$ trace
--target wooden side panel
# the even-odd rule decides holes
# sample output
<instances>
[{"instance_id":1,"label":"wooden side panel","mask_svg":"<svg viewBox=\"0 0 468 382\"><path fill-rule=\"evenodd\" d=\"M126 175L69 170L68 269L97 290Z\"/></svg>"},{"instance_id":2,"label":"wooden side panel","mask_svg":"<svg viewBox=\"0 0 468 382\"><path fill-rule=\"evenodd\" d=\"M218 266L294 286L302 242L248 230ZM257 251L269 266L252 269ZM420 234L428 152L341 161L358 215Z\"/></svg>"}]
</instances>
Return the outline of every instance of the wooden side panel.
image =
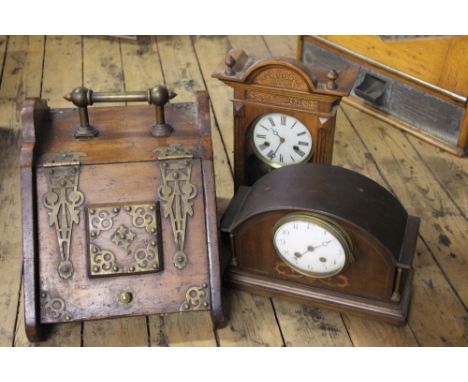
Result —
<instances>
[{"instance_id":1,"label":"wooden side panel","mask_svg":"<svg viewBox=\"0 0 468 382\"><path fill-rule=\"evenodd\" d=\"M468 76L466 68L468 67L468 36L451 37L450 42L442 69L440 73L440 77L438 84L440 87L448 89L456 93L468 96Z\"/></svg>"},{"instance_id":2,"label":"wooden side panel","mask_svg":"<svg viewBox=\"0 0 468 382\"><path fill-rule=\"evenodd\" d=\"M389 40L384 41L378 36L346 36L336 35L334 36L323 36L324 38L350 50L357 53L430 83L437 85L445 67L445 58L449 51L452 37L442 37L393 41ZM447 90L455 91L453 87Z\"/></svg>"}]
</instances>

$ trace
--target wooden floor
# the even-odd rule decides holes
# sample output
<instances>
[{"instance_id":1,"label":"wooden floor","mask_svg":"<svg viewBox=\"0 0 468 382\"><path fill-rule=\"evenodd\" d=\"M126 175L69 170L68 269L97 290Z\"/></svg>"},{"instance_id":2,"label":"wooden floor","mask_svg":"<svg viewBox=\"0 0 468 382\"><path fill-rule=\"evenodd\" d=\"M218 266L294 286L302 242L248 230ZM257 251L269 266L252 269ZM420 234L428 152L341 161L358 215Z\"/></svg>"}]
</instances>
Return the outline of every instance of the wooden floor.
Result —
<instances>
[{"instance_id":1,"label":"wooden floor","mask_svg":"<svg viewBox=\"0 0 468 382\"><path fill-rule=\"evenodd\" d=\"M230 319L228 326L214 332L205 313L188 315L150 316L58 325L43 346L424 346L467 345L468 339L468 186L468 160L454 157L348 106L339 109L335 144L334 163L359 172L377 181L396 195L410 213L422 217L422 222L414 264L415 272L413 295L408 325L401 329L347 315L230 290L223 292ZM232 114L229 88L211 77L211 73L230 47L240 47L251 54L261 56L295 56L295 37L250 36L208 37L147 37L138 42L100 37L0 37L0 324L0 346L32 346L25 337L23 321L21 246L20 189L18 163L19 143L19 109L24 96L39 96L48 100L51 107L70 107L61 96L80 84L102 91L140 90L162 82L178 93L177 102L193 101L195 90L207 89L211 97L212 109L212 135L215 152L216 183L219 215L224 211L233 192L232 175Z\"/></svg>"}]
</instances>

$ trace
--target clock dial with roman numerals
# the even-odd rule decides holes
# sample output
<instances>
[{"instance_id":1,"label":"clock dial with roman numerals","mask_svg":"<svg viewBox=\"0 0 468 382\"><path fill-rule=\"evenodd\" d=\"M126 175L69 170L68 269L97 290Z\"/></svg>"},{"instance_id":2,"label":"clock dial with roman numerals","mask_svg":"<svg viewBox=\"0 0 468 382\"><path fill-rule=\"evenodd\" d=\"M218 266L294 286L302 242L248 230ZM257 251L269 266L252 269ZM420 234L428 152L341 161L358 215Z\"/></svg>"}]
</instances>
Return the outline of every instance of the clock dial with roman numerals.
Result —
<instances>
[{"instance_id":1,"label":"clock dial with roman numerals","mask_svg":"<svg viewBox=\"0 0 468 382\"><path fill-rule=\"evenodd\" d=\"M262 116L254 122L251 132L251 143L255 153L262 161L275 168L305 162L309 160L313 152L313 142L311 134L305 126L297 119L291 116L280 113L270 113Z\"/></svg>"}]
</instances>

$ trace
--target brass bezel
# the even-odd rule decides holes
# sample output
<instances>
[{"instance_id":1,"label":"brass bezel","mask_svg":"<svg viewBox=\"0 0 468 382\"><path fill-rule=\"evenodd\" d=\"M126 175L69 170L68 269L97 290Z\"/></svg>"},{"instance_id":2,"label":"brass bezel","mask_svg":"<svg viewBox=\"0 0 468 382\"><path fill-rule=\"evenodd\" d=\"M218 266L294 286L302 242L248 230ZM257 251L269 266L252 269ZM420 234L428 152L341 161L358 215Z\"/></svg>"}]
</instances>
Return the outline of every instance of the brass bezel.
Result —
<instances>
[{"instance_id":1,"label":"brass bezel","mask_svg":"<svg viewBox=\"0 0 468 382\"><path fill-rule=\"evenodd\" d=\"M337 275L346 269L349 264L354 260L352 253L353 248L351 239L349 236L335 221L328 217L316 213L306 212L295 212L286 215L279 219L274 226L272 232L272 240L276 252L283 262L297 272L308 277L319 278L328 278ZM307 272L297 267L286 259L281 253L277 247L275 241L275 235L280 226L293 221L297 221L297 220L309 222L319 226L330 232L341 244L345 252L345 263L343 267L337 271L331 272L324 274L319 274L312 272Z\"/></svg>"},{"instance_id":2,"label":"brass bezel","mask_svg":"<svg viewBox=\"0 0 468 382\"><path fill-rule=\"evenodd\" d=\"M249 125L248 135L249 143L255 155L263 162L269 166L276 169L291 165L306 163L310 160L314 153L315 149L315 144L314 139L310 131L304 123L298 118L289 114L276 111L272 112L265 113L255 118L253 122ZM301 123L305 127L309 134L311 139L311 149L309 154L301 161L296 163L283 165L276 163L273 161L265 158L257 148L254 142L254 129L259 120L266 116L270 115L272 114L280 114L288 116L295 119Z\"/></svg>"}]
</instances>

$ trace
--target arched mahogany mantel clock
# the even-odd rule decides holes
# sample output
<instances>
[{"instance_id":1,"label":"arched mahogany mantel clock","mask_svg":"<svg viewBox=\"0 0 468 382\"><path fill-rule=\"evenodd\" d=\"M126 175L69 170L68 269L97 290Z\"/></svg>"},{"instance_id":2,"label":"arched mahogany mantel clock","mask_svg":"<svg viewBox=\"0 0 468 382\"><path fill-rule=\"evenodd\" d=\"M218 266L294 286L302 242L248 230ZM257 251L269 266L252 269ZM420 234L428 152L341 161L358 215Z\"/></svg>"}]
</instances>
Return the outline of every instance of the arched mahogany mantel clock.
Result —
<instances>
[{"instance_id":1,"label":"arched mahogany mantel clock","mask_svg":"<svg viewBox=\"0 0 468 382\"><path fill-rule=\"evenodd\" d=\"M307 163L280 169L264 176L251 187L241 185L221 221L221 230L224 240L232 249L231 265L225 273L226 281L236 287L268 296L278 296L400 325L405 323L410 300L411 283L413 271L412 266L420 219L409 215L399 201L388 191L375 182L355 172L340 167ZM223 251L226 263L229 259L228 251Z\"/></svg>"},{"instance_id":2,"label":"arched mahogany mantel clock","mask_svg":"<svg viewBox=\"0 0 468 382\"><path fill-rule=\"evenodd\" d=\"M342 97L348 95L356 78L357 69L350 67L339 72L316 68L308 68L295 59L281 58L256 60L239 49L231 49L213 75L234 89L233 107L234 111L234 176L235 190L242 185L251 185L262 176L274 169L290 165L309 162L330 164L332 160L333 144L337 107Z\"/></svg>"}]
</instances>

